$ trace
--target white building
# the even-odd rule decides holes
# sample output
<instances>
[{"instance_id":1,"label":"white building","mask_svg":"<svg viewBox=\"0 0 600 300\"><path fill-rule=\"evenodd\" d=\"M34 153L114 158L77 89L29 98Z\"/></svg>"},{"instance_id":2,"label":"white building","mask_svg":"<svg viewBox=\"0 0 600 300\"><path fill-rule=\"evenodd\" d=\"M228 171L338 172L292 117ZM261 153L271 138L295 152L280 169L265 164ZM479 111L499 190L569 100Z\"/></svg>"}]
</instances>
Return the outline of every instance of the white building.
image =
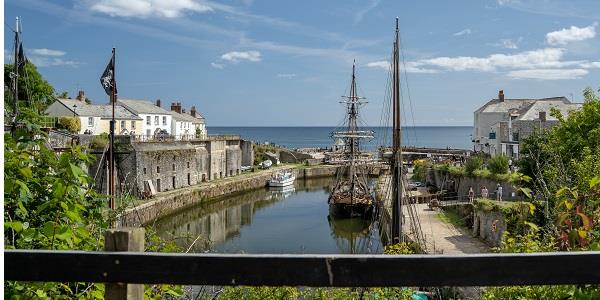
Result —
<instances>
[{"instance_id":1,"label":"white building","mask_svg":"<svg viewBox=\"0 0 600 300\"><path fill-rule=\"evenodd\" d=\"M474 144L474 150L484 152L493 156L502 154L515 159L518 158L520 141L527 137L537 129L549 128L557 124L558 120L550 115L551 109L558 109L563 115L567 115L571 111L580 108L582 104L572 103L565 97L559 97L536 99L505 99L503 91L501 89L497 99L492 99L474 112L474 128L472 141Z\"/></svg>"},{"instance_id":2,"label":"white building","mask_svg":"<svg viewBox=\"0 0 600 300\"><path fill-rule=\"evenodd\" d=\"M196 138L205 139L207 135L204 119L196 110L195 106L192 106L189 114L183 109L180 102L172 102L171 106L172 122L172 133L176 139L187 139Z\"/></svg>"},{"instance_id":3,"label":"white building","mask_svg":"<svg viewBox=\"0 0 600 300\"><path fill-rule=\"evenodd\" d=\"M109 133L110 129L110 121L112 118L112 105L108 104L100 105L95 105L89 104L82 100L70 99L63 99L61 98L52 103L45 111L46 114L53 117L78 117L80 121L81 126L78 134L87 134L96 135L104 133ZM142 119L120 105L115 105L115 133L123 135L127 134L135 134L137 130L141 129L142 123Z\"/></svg>"},{"instance_id":4,"label":"white building","mask_svg":"<svg viewBox=\"0 0 600 300\"><path fill-rule=\"evenodd\" d=\"M166 132L168 135L172 134L172 116L170 112L162 108L161 105L160 100L156 100L155 104L146 100L139 100L120 98L118 98L118 103L122 105L127 109L138 116L143 119L141 134L148 138L150 138L162 132Z\"/></svg>"}]
</instances>

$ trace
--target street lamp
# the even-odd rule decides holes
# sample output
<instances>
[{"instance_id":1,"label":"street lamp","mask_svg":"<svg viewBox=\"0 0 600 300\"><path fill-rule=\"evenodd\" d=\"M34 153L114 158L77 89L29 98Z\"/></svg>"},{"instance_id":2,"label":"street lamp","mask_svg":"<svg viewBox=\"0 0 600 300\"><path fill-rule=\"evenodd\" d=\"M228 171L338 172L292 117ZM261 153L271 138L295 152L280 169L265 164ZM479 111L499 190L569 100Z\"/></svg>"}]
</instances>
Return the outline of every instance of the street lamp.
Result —
<instances>
[{"instance_id":1,"label":"street lamp","mask_svg":"<svg viewBox=\"0 0 600 300\"><path fill-rule=\"evenodd\" d=\"M74 117L76 117L76 111L77 105L75 104L74 103L73 108Z\"/></svg>"}]
</instances>

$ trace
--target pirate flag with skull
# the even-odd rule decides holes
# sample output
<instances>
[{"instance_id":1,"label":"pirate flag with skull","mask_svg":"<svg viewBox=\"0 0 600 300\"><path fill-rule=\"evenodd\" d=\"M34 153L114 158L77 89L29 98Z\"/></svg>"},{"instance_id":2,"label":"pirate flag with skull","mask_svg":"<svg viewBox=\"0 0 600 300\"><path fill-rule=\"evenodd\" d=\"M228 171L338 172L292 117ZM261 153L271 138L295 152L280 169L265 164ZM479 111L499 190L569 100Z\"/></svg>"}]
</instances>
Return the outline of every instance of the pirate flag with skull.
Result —
<instances>
[{"instance_id":1,"label":"pirate flag with skull","mask_svg":"<svg viewBox=\"0 0 600 300\"><path fill-rule=\"evenodd\" d=\"M102 75L100 79L101 84L107 94L107 95L112 96L113 89L114 87L114 93L117 94L116 83L114 79L114 55L113 55Z\"/></svg>"}]
</instances>

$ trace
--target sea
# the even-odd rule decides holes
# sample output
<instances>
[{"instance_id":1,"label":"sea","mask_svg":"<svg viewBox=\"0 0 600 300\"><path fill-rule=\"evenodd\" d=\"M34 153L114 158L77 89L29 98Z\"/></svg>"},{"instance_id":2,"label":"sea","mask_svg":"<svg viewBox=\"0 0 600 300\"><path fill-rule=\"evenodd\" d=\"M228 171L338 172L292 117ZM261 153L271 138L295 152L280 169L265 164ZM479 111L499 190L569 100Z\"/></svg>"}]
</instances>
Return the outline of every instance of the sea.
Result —
<instances>
[{"instance_id":1,"label":"sea","mask_svg":"<svg viewBox=\"0 0 600 300\"><path fill-rule=\"evenodd\" d=\"M290 149L307 148L331 148L335 140L331 136L334 131L344 130L343 129L334 127L207 127L209 135L226 134L238 134L244 139L253 141L260 144L268 143L286 147ZM444 127L422 126L414 127L403 127L402 134L403 145L408 146L437 148L472 149L471 135L473 131L473 126L452 126ZM372 130L375 137L371 140L365 141L362 145L364 150L373 151L383 145L390 145L392 131L390 127L362 127L361 130Z\"/></svg>"}]
</instances>

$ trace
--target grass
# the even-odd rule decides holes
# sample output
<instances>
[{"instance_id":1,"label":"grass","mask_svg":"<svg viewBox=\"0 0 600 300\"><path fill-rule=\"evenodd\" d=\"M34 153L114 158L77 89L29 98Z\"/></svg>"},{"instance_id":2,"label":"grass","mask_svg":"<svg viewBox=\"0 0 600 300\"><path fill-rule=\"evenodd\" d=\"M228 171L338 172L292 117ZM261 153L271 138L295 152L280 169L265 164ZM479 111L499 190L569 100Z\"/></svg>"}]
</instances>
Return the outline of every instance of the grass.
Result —
<instances>
[{"instance_id":1,"label":"grass","mask_svg":"<svg viewBox=\"0 0 600 300\"><path fill-rule=\"evenodd\" d=\"M466 222L464 218L462 218L456 213L452 211L442 211L442 213L438 214L437 217L442 221L449 224L453 225L457 227L466 227Z\"/></svg>"}]
</instances>

